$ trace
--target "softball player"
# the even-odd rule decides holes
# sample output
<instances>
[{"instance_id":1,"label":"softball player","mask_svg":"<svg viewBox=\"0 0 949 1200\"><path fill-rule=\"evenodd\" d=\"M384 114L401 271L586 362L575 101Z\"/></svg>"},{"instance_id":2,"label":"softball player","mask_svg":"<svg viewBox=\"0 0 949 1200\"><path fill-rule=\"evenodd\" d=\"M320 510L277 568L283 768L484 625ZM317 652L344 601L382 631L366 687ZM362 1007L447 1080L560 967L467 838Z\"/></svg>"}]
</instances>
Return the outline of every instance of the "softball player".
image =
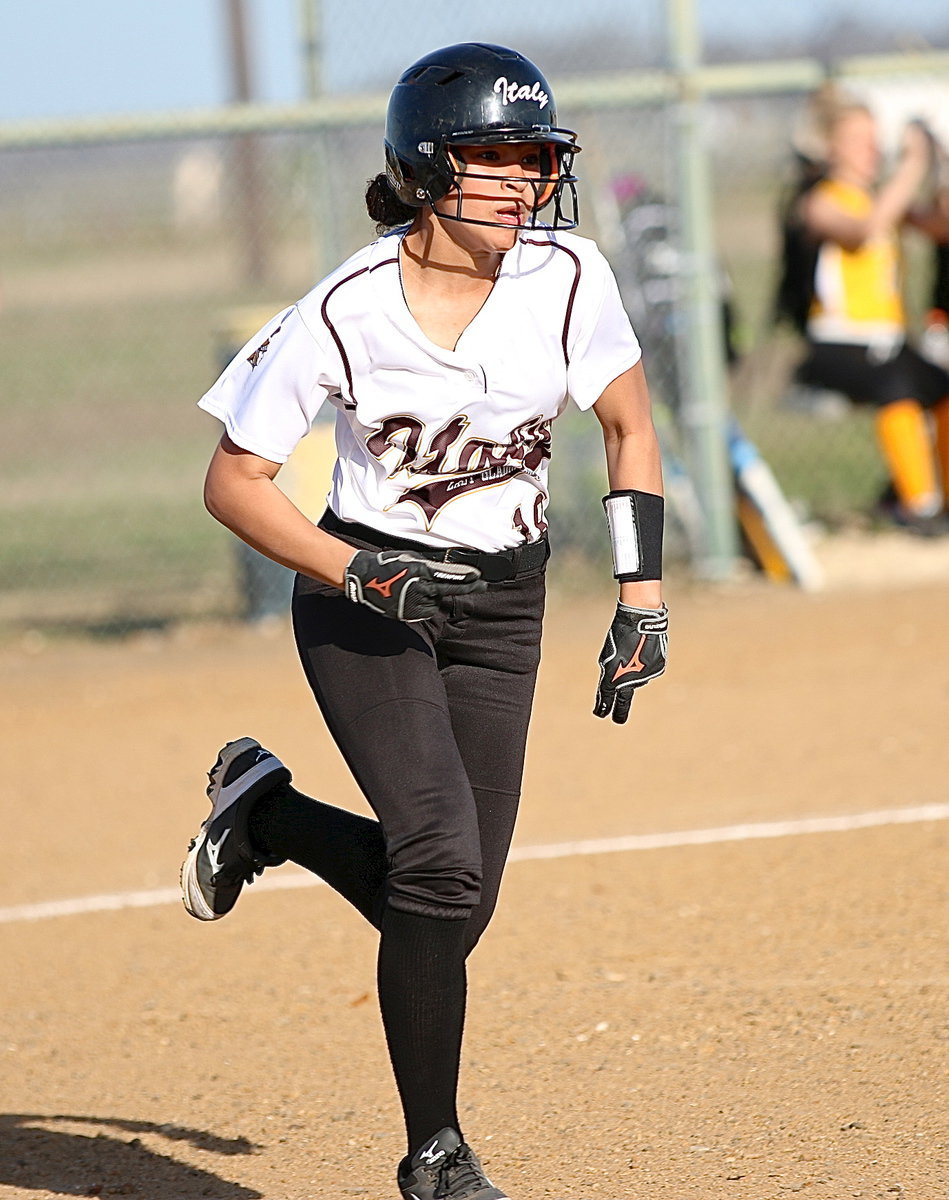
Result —
<instances>
[{"instance_id":1,"label":"softball player","mask_svg":"<svg viewBox=\"0 0 949 1200\"><path fill-rule=\"evenodd\" d=\"M370 820L301 795L280 760L249 737L225 745L210 773L211 810L181 870L185 908L201 921L224 917L255 873L291 858L328 882L380 932L377 994L407 1130L407 1154L397 1168L398 1185L408 1200L467 1197L504 1200L463 1138L455 1101L466 997L465 961L492 915L515 823L541 635L548 542L545 516L552 423L569 401L594 412L603 428L610 493L605 502L620 598L600 659L595 714L625 722L635 689L664 671L667 617L661 598L662 487L659 456L637 343L605 260L592 242L561 231L576 227L575 133L558 125L551 88L535 64L503 47L462 43L430 54L406 70L390 97L385 137L386 173L369 182L366 205L381 234L253 337L200 402L226 429L209 467L205 498L211 513L253 547L297 572L292 611L298 653L324 720L378 819ZM314 526L273 483L323 403L335 407L338 455L326 512Z\"/></svg>"},{"instance_id":2,"label":"softball player","mask_svg":"<svg viewBox=\"0 0 949 1200\"><path fill-rule=\"evenodd\" d=\"M893 517L908 530L926 537L949 534L949 372L924 358L907 339L907 318L902 293L902 252L900 228L907 223L926 224L927 214L914 210L934 160L932 136L916 121L905 128L900 158L888 180L876 187L881 155L876 119L864 104L822 93L826 106L820 113L826 156L825 173L803 192L792 215L811 246L810 298L805 329L807 353L794 375L804 386L841 391L857 403L873 405L877 441L889 471L895 498Z\"/></svg>"}]
</instances>

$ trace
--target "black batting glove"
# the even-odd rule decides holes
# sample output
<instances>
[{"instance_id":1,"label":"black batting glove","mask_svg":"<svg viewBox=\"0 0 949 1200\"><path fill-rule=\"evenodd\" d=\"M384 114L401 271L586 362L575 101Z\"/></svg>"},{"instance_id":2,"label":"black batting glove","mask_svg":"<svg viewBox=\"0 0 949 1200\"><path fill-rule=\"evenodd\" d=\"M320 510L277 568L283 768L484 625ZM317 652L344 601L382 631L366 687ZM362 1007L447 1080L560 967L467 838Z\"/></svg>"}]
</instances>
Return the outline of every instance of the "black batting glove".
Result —
<instances>
[{"instance_id":1,"label":"black batting glove","mask_svg":"<svg viewBox=\"0 0 949 1200\"><path fill-rule=\"evenodd\" d=\"M367 606L382 615L406 622L422 621L436 615L445 600L453 596L484 591L487 585L477 568L469 565L433 561L402 551L372 552L359 549L347 565L344 576L344 588L349 599Z\"/></svg>"},{"instance_id":2,"label":"black batting glove","mask_svg":"<svg viewBox=\"0 0 949 1200\"><path fill-rule=\"evenodd\" d=\"M664 605L659 610L632 607L619 603L599 658L600 677L594 710L595 716L603 718L610 716L615 723L622 724L627 720L636 689L661 675L665 671L668 639L668 610Z\"/></svg>"}]
</instances>

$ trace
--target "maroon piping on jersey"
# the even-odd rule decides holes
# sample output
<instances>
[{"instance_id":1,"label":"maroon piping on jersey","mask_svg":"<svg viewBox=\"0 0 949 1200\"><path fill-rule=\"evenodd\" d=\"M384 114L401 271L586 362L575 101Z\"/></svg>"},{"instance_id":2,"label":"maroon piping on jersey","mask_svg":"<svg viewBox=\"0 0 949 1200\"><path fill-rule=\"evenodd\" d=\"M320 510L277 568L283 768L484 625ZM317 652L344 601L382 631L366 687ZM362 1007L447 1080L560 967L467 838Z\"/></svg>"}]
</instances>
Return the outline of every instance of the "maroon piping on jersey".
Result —
<instances>
[{"instance_id":1,"label":"maroon piping on jersey","mask_svg":"<svg viewBox=\"0 0 949 1200\"><path fill-rule=\"evenodd\" d=\"M555 241L539 241L525 238L521 239L524 243L543 247L548 246L566 253L573 259L575 270L574 280L570 290L566 308L562 336L562 344L565 366L569 369L570 362L568 350L568 337L571 317L582 269L579 258L575 252Z\"/></svg>"},{"instance_id":2,"label":"maroon piping on jersey","mask_svg":"<svg viewBox=\"0 0 949 1200\"><path fill-rule=\"evenodd\" d=\"M354 402L352 373L348 357L341 338L328 315L327 308L330 299L335 292L345 284L365 273L373 271L385 265L397 264L399 258L395 257L361 269L340 281L327 293L321 307L321 316L333 339L340 353L346 377L350 397ZM524 238L523 243L544 247L548 246L568 254L574 263L575 272L566 307L561 340L565 366L569 368L568 336L573 309L582 269L579 257L571 250L554 241L540 241Z\"/></svg>"},{"instance_id":3,"label":"maroon piping on jersey","mask_svg":"<svg viewBox=\"0 0 949 1200\"><path fill-rule=\"evenodd\" d=\"M398 257L375 264L371 267L364 267L339 281L326 295L321 306L321 316L335 343L340 354L346 377L350 399L354 402L352 372L348 356L342 340L328 314L327 309L329 301L335 292L344 285L365 273L370 272L382 266L398 263Z\"/></svg>"}]
</instances>

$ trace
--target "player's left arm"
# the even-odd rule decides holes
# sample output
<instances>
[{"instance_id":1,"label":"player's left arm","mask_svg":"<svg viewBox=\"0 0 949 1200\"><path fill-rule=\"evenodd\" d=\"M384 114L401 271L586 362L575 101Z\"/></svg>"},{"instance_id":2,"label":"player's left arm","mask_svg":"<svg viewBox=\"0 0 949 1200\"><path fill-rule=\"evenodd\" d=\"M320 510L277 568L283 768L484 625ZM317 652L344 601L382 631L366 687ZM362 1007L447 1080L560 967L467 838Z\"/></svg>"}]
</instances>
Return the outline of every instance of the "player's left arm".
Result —
<instances>
[{"instance_id":1,"label":"player's left arm","mask_svg":"<svg viewBox=\"0 0 949 1200\"><path fill-rule=\"evenodd\" d=\"M605 498L614 563L614 575L620 582L619 603L599 659L600 677L594 711L600 717L611 716L615 723L626 722L635 690L665 671L668 617L662 598L661 567L663 492L661 461L647 384L641 361L610 382L593 407L603 432L610 495Z\"/></svg>"}]
</instances>

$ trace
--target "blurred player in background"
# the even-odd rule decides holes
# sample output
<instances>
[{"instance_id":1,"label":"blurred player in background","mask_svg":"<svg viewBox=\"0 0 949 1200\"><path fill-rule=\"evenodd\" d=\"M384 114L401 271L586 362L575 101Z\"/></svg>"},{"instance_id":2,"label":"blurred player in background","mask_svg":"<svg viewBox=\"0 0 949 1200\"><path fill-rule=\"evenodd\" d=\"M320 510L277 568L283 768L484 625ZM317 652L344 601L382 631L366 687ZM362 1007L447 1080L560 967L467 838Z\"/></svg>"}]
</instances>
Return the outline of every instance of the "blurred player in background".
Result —
<instances>
[{"instance_id":1,"label":"blurred player in background","mask_svg":"<svg viewBox=\"0 0 949 1200\"><path fill-rule=\"evenodd\" d=\"M390 97L385 136L386 173L369 182L367 208L381 235L259 332L199 403L226 427L208 471L205 497L211 513L253 547L298 572L292 609L295 638L305 673L329 730L378 819L368 819L306 797L292 787L289 769L250 737L225 745L210 773L211 810L181 870L185 905L201 921L224 917L257 872L292 858L340 892L380 933L377 992L407 1131L407 1152L396 1173L405 1198L501 1200L463 1136L456 1101L466 997L465 961L492 915L515 823L540 643L547 556L547 475L552 423L571 399L603 426L610 495L604 499L620 598L600 658L595 714L625 722L635 690L664 671L667 621L660 585L663 508L660 462L640 352L610 269L594 243L562 231L576 226L575 133L559 126L550 86L534 63L503 47L466 43L429 54L406 70ZM326 513L315 526L278 489L273 480L324 402L335 407L338 456Z\"/></svg>"},{"instance_id":2,"label":"blurred player in background","mask_svg":"<svg viewBox=\"0 0 949 1200\"><path fill-rule=\"evenodd\" d=\"M934 139L919 122L906 126L898 160L889 176L880 183L882 158L876 121L870 109L830 87L817 95L810 106L808 151L801 155L802 174L785 218L785 272L779 305L805 335L809 350L795 373L799 384L841 392L855 402L875 405L877 438L896 494L893 515L901 525L924 535L949 533L949 374L909 344L904 304L900 229L910 221L924 226L926 216L920 208L935 160Z\"/></svg>"},{"instance_id":3,"label":"blurred player in background","mask_svg":"<svg viewBox=\"0 0 949 1200\"><path fill-rule=\"evenodd\" d=\"M934 139L935 163L935 191L932 203L923 210L913 214L914 223L934 240L932 285L920 345L921 352L931 361L949 371L949 148Z\"/></svg>"}]
</instances>

